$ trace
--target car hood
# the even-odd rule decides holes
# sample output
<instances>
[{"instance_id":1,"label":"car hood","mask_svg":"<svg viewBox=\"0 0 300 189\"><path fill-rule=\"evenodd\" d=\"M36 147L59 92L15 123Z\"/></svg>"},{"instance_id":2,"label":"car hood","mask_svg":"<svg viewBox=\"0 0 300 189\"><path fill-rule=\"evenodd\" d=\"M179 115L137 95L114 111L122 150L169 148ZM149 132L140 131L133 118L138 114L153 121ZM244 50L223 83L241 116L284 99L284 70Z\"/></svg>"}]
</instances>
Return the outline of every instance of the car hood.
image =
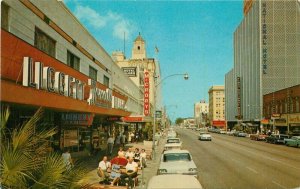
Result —
<instances>
[{"instance_id":1,"label":"car hood","mask_svg":"<svg viewBox=\"0 0 300 189\"><path fill-rule=\"evenodd\" d=\"M182 145L182 143L169 143L165 144L165 147L181 147Z\"/></svg>"},{"instance_id":2,"label":"car hood","mask_svg":"<svg viewBox=\"0 0 300 189\"><path fill-rule=\"evenodd\" d=\"M167 173L185 173L190 171L187 171L191 168L196 168L196 166L193 161L174 161L172 162L161 162L160 167L159 165L159 169L166 169L167 171Z\"/></svg>"},{"instance_id":3,"label":"car hood","mask_svg":"<svg viewBox=\"0 0 300 189\"><path fill-rule=\"evenodd\" d=\"M209 134L201 134L200 137L211 137L211 135Z\"/></svg>"}]
</instances>

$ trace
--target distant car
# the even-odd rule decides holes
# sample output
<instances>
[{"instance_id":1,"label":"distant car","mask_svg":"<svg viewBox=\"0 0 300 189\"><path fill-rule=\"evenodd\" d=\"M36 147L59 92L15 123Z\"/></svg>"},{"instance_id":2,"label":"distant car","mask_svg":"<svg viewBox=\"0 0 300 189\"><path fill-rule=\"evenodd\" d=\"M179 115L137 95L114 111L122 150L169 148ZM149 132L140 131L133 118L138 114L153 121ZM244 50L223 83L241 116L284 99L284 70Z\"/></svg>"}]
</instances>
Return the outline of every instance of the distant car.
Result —
<instances>
[{"instance_id":1,"label":"distant car","mask_svg":"<svg viewBox=\"0 0 300 189\"><path fill-rule=\"evenodd\" d=\"M220 134L226 134L226 133L225 129L221 129L217 132Z\"/></svg>"},{"instance_id":2,"label":"distant car","mask_svg":"<svg viewBox=\"0 0 300 189\"><path fill-rule=\"evenodd\" d=\"M235 131L233 135L239 137L246 137L247 135L248 134L242 131Z\"/></svg>"},{"instance_id":3,"label":"distant car","mask_svg":"<svg viewBox=\"0 0 300 189\"><path fill-rule=\"evenodd\" d=\"M200 132L198 138L200 140L204 140L211 141L212 139L211 135L209 133L205 132Z\"/></svg>"},{"instance_id":4,"label":"distant car","mask_svg":"<svg viewBox=\"0 0 300 189\"><path fill-rule=\"evenodd\" d=\"M167 135L167 138L176 138L177 136L176 132L174 131L169 131Z\"/></svg>"},{"instance_id":5,"label":"distant car","mask_svg":"<svg viewBox=\"0 0 300 189\"><path fill-rule=\"evenodd\" d=\"M266 138L266 142L276 144L284 144L284 139L288 139L289 137L288 135L280 134L273 134L267 137Z\"/></svg>"},{"instance_id":6,"label":"distant car","mask_svg":"<svg viewBox=\"0 0 300 189\"><path fill-rule=\"evenodd\" d=\"M263 134L251 134L250 137L251 140L261 141L266 139L267 135Z\"/></svg>"},{"instance_id":7,"label":"distant car","mask_svg":"<svg viewBox=\"0 0 300 189\"><path fill-rule=\"evenodd\" d=\"M153 176L149 181L147 187L147 189L156 189L160 188L167 189L201 189L203 188L199 181L195 178L191 176L187 175L156 175L158 176Z\"/></svg>"},{"instance_id":8,"label":"distant car","mask_svg":"<svg viewBox=\"0 0 300 189\"><path fill-rule=\"evenodd\" d=\"M234 131L227 131L226 134L232 136L234 135Z\"/></svg>"},{"instance_id":9,"label":"distant car","mask_svg":"<svg viewBox=\"0 0 300 189\"><path fill-rule=\"evenodd\" d=\"M189 151L185 150L167 150L169 151L164 151L161 157L161 160L157 174L159 175L166 174L176 174L191 175L197 178L198 178L198 173L197 168L195 164Z\"/></svg>"},{"instance_id":10,"label":"distant car","mask_svg":"<svg viewBox=\"0 0 300 189\"><path fill-rule=\"evenodd\" d=\"M291 137L289 140L289 138L285 138L284 140L284 144L288 146L291 146L300 147L300 136L295 136Z\"/></svg>"},{"instance_id":11,"label":"distant car","mask_svg":"<svg viewBox=\"0 0 300 189\"><path fill-rule=\"evenodd\" d=\"M181 138L169 138L168 137L167 142L164 147L164 150L179 149L183 148L182 147L182 143L180 139Z\"/></svg>"}]
</instances>

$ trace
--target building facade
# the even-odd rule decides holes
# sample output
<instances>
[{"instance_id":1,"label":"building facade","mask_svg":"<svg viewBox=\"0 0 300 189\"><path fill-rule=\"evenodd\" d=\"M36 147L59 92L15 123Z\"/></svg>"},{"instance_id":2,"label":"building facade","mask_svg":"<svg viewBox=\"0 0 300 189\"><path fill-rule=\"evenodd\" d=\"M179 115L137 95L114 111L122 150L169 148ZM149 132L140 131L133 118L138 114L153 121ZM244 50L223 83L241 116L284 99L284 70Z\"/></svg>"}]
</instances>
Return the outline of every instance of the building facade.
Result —
<instances>
[{"instance_id":1,"label":"building facade","mask_svg":"<svg viewBox=\"0 0 300 189\"><path fill-rule=\"evenodd\" d=\"M232 98L226 98L226 119L233 123L239 120L246 123L250 126L254 125L259 126L260 122L263 118L262 112L263 106L263 95L300 84L300 4L298 0L281 1L257 0L255 1L248 1L244 4L247 5L245 15L241 23L234 33L234 68L226 74L226 94L231 94Z\"/></svg>"},{"instance_id":2,"label":"building facade","mask_svg":"<svg viewBox=\"0 0 300 189\"><path fill-rule=\"evenodd\" d=\"M204 101L206 100L201 100L201 101L194 104L194 116L196 123L196 125L202 127L206 126L206 123L209 110L209 104Z\"/></svg>"},{"instance_id":3,"label":"building facade","mask_svg":"<svg viewBox=\"0 0 300 189\"><path fill-rule=\"evenodd\" d=\"M39 107L43 107L45 113L43 122L49 126L57 127L59 131L54 138L53 147L57 149L69 148L73 151L80 151L90 147L95 143L97 147L105 145L107 135L116 133L116 126L121 117L128 116L132 113L139 113L140 101L140 90L123 72L114 62L110 56L86 29L81 24L62 2L58 1L18 0L3 0L1 6L1 105L10 107L12 113L8 124L12 127L20 125L23 121L28 120Z\"/></svg>"},{"instance_id":4,"label":"building facade","mask_svg":"<svg viewBox=\"0 0 300 189\"><path fill-rule=\"evenodd\" d=\"M265 124L268 129L275 131L280 131L278 132L287 134L300 135L300 84L295 86L291 87L274 92L264 95L264 103L263 110L264 120L263 124Z\"/></svg>"},{"instance_id":5,"label":"building facade","mask_svg":"<svg viewBox=\"0 0 300 189\"><path fill-rule=\"evenodd\" d=\"M225 123L225 95L224 86L213 86L209 89L208 94L209 92L209 112L208 116L210 123L211 126L216 127L220 127L225 128L226 124Z\"/></svg>"}]
</instances>

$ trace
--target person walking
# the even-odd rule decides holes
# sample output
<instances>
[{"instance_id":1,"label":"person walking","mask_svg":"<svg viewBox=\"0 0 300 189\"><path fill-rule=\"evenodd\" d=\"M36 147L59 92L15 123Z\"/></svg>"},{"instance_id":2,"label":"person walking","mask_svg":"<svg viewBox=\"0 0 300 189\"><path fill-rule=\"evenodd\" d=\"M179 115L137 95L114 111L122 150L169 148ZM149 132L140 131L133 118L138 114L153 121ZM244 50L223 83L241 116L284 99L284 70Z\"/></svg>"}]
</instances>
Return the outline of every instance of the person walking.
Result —
<instances>
[{"instance_id":1,"label":"person walking","mask_svg":"<svg viewBox=\"0 0 300 189\"><path fill-rule=\"evenodd\" d=\"M114 143L114 139L113 136L109 136L108 140L107 141L107 153L110 155L112 155L113 147Z\"/></svg>"},{"instance_id":2,"label":"person walking","mask_svg":"<svg viewBox=\"0 0 300 189\"><path fill-rule=\"evenodd\" d=\"M125 145L126 139L126 135L125 137L124 131L121 136L121 146L124 147Z\"/></svg>"},{"instance_id":3,"label":"person walking","mask_svg":"<svg viewBox=\"0 0 300 189\"><path fill-rule=\"evenodd\" d=\"M72 168L71 167L73 166L73 160L72 160L70 152L68 148L67 147L62 155L62 158L65 165L68 170Z\"/></svg>"}]
</instances>

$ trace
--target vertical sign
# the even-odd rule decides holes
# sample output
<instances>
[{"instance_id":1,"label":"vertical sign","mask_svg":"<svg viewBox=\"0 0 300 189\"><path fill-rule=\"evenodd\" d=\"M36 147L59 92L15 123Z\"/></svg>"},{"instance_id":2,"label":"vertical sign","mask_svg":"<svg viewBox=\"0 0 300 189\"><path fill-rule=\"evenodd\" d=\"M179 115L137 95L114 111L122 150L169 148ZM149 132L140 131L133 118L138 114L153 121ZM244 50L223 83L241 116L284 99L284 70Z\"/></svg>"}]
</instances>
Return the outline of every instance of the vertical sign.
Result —
<instances>
[{"instance_id":1,"label":"vertical sign","mask_svg":"<svg viewBox=\"0 0 300 189\"><path fill-rule=\"evenodd\" d=\"M146 71L144 73L144 115L147 116L150 114L150 109L149 94L149 73L150 72Z\"/></svg>"},{"instance_id":2,"label":"vertical sign","mask_svg":"<svg viewBox=\"0 0 300 189\"><path fill-rule=\"evenodd\" d=\"M264 2L262 4L262 11L261 16L262 14L262 21L261 19L262 25L262 36L261 34L262 40L262 72L263 74L267 74L267 60L268 56L267 41L267 26L266 22L267 8L267 4L268 3Z\"/></svg>"},{"instance_id":3,"label":"vertical sign","mask_svg":"<svg viewBox=\"0 0 300 189\"><path fill-rule=\"evenodd\" d=\"M241 86L240 77L237 77L237 119L241 119Z\"/></svg>"}]
</instances>

